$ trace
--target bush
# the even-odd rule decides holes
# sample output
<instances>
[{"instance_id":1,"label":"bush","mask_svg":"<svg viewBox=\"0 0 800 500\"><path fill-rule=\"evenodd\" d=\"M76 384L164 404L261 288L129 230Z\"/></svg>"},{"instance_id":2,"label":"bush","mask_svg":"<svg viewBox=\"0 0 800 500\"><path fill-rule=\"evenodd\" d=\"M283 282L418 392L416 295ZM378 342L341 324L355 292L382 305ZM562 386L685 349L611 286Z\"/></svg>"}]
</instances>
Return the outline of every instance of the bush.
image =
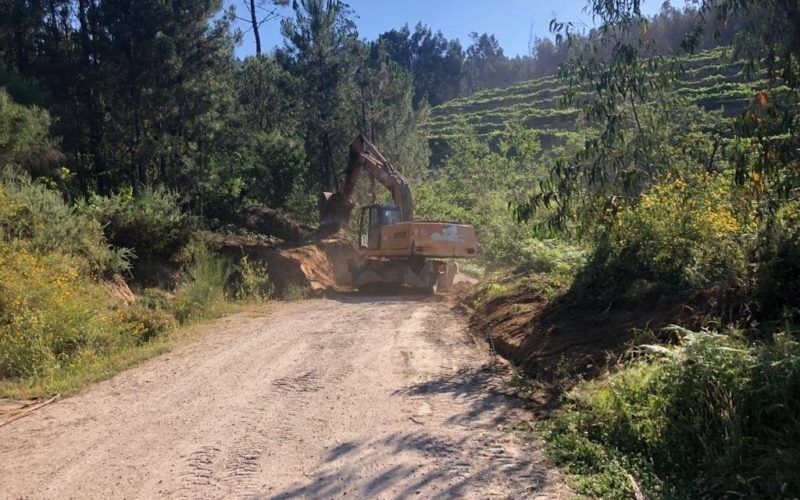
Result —
<instances>
[{"instance_id":1,"label":"bush","mask_svg":"<svg viewBox=\"0 0 800 500\"><path fill-rule=\"evenodd\" d=\"M180 199L177 194L160 187L147 187L135 193L129 189L107 197L94 195L87 204L80 205L81 211L99 220L109 241L116 246L131 249L137 258L148 260L155 258L168 259L176 255L191 238L194 222L192 218L183 213L180 207Z\"/></svg>"},{"instance_id":2,"label":"bush","mask_svg":"<svg viewBox=\"0 0 800 500\"><path fill-rule=\"evenodd\" d=\"M735 332L725 335L707 333L687 335L683 346L675 349L652 348L659 356L649 361L636 361L601 381L586 383L571 393L569 410L556 420L548 436L551 457L572 472L583 474L584 492L605 497L630 497L632 492L625 476L630 473L643 481L649 492L674 497L719 497L729 495L766 498L797 497L800 493L800 447L800 345L785 334L777 334L771 342L749 346Z\"/></svg>"},{"instance_id":3,"label":"bush","mask_svg":"<svg viewBox=\"0 0 800 500\"><path fill-rule=\"evenodd\" d=\"M10 164L26 163L35 160L37 156L46 155L51 147L51 142L48 136L51 121L48 113L44 109L20 105L12 100L4 88L0 84L0 167L5 167ZM4 67L0 66L0 78L8 74Z\"/></svg>"},{"instance_id":4,"label":"bush","mask_svg":"<svg viewBox=\"0 0 800 500\"><path fill-rule=\"evenodd\" d=\"M118 313L121 323L126 325L137 344L142 344L166 335L175 330L177 326L177 322L174 316L164 309L160 308L150 308L147 304L141 303L136 303L124 308Z\"/></svg>"},{"instance_id":5,"label":"bush","mask_svg":"<svg viewBox=\"0 0 800 500\"><path fill-rule=\"evenodd\" d=\"M155 310L162 310L169 311L171 308L172 295L167 291L157 288L147 288L142 293L140 300L141 304L150 309Z\"/></svg>"},{"instance_id":6,"label":"bush","mask_svg":"<svg viewBox=\"0 0 800 500\"><path fill-rule=\"evenodd\" d=\"M572 276L586 261L585 253L580 249L558 240L545 240L529 239L520 243L518 253L518 270L532 273L544 273L562 276Z\"/></svg>"},{"instance_id":7,"label":"bush","mask_svg":"<svg viewBox=\"0 0 800 500\"><path fill-rule=\"evenodd\" d=\"M734 193L726 186L721 178L709 175L702 175L692 178L672 177L655 186L635 205L623 207L614 218L608 233L604 234L597 253L610 276L604 279L626 283L642 279L686 289L701 289L735 276L743 276L746 272L745 241L753 231L744 221L745 217L738 215Z\"/></svg>"},{"instance_id":8,"label":"bush","mask_svg":"<svg viewBox=\"0 0 800 500\"><path fill-rule=\"evenodd\" d=\"M755 297L761 318L797 321L800 320L800 262L800 201L794 201L785 204L765 227L762 237L762 258L758 271Z\"/></svg>"},{"instance_id":9,"label":"bush","mask_svg":"<svg viewBox=\"0 0 800 500\"><path fill-rule=\"evenodd\" d=\"M73 208L66 204L59 193L40 184L32 182L27 176L7 168L0 170L0 238L25 241L31 250L46 253L62 253L78 258L87 265L91 272L97 274L113 274L123 272L129 268L130 253L124 249L114 249L107 243L100 223L89 215L77 213Z\"/></svg>"},{"instance_id":10,"label":"bush","mask_svg":"<svg viewBox=\"0 0 800 500\"><path fill-rule=\"evenodd\" d=\"M37 254L20 243L8 243L0 240L0 377L40 377L59 367L68 364L84 349L102 349L110 343L116 330L115 325L106 322L103 314L109 303L101 288L84 276L81 263L73 257L52 253Z\"/></svg>"},{"instance_id":11,"label":"bush","mask_svg":"<svg viewBox=\"0 0 800 500\"><path fill-rule=\"evenodd\" d=\"M262 262L255 262L251 263L247 256L243 255L237 267L237 275L235 281L235 296L237 300L247 301L262 302L266 301L271 298L274 292L274 288L269 278L268 269L266 263Z\"/></svg>"},{"instance_id":12,"label":"bush","mask_svg":"<svg viewBox=\"0 0 800 500\"><path fill-rule=\"evenodd\" d=\"M41 253L31 250L22 242L8 242L0 240L0 378L25 379L42 379L61 369L69 369L93 359L107 357L118 351L150 341L171 331L176 325L175 319L165 309L152 309L138 303L116 310L107 289L87 275L80 259L57 253Z\"/></svg>"},{"instance_id":13,"label":"bush","mask_svg":"<svg viewBox=\"0 0 800 500\"><path fill-rule=\"evenodd\" d=\"M233 273L233 268L229 260L213 254L207 250L202 249L195 252L192 263L187 270L184 279L175 292L175 316L182 323L213 317L218 314L220 304L224 303L226 287Z\"/></svg>"}]
</instances>

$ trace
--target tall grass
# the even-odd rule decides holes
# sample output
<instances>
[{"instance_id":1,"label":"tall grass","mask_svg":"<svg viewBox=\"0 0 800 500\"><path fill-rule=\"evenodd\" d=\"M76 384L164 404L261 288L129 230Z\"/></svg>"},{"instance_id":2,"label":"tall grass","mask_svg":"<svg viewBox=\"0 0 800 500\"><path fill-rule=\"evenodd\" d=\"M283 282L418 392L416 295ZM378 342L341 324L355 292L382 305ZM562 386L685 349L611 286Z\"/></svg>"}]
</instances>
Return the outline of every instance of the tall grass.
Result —
<instances>
[{"instance_id":1,"label":"tall grass","mask_svg":"<svg viewBox=\"0 0 800 500\"><path fill-rule=\"evenodd\" d=\"M630 498L633 493L629 476L637 477L653 497L678 498L703 497L796 498L800 493L800 390L800 344L788 333L777 334L770 342L748 345L736 331L723 334L706 332L689 334L678 348L652 348L649 354L600 380L583 384L568 395L568 410L552 423L547 437L551 459L576 476L576 484L581 492L605 498Z\"/></svg>"},{"instance_id":2,"label":"tall grass","mask_svg":"<svg viewBox=\"0 0 800 500\"><path fill-rule=\"evenodd\" d=\"M229 260L216 255L203 248L194 252L193 260L175 294L175 302L174 309L175 317L182 323L189 323L218 316L224 309L226 298L226 287L235 269Z\"/></svg>"}]
</instances>

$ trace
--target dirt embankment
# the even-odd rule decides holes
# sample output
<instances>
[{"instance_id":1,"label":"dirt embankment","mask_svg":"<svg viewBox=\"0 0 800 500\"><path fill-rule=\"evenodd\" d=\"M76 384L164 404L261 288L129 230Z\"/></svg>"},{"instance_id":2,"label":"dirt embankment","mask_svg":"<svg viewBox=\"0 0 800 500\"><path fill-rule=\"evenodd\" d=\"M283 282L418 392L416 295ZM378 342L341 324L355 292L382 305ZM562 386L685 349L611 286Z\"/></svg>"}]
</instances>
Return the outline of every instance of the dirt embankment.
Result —
<instances>
[{"instance_id":1,"label":"dirt embankment","mask_svg":"<svg viewBox=\"0 0 800 500\"><path fill-rule=\"evenodd\" d=\"M470 323L475 330L485 335L490 335L497 352L520 367L529 375L546 380L569 374L593 375L616 360L627 348L640 341L670 342L675 340L673 333L665 332L662 327L673 324L696 328L707 315L701 313L703 305L708 309L709 298L704 295L688 300L677 299L667 294L654 294L637 300L621 301L601 309L579 290L570 290L554 300L548 300L536 287L523 285L511 292L489 300L476 300L476 296L467 298L480 304L472 311Z\"/></svg>"},{"instance_id":2,"label":"dirt embankment","mask_svg":"<svg viewBox=\"0 0 800 500\"><path fill-rule=\"evenodd\" d=\"M327 290L340 291L347 291L352 289L348 265L349 260L358 262L361 258L354 244L343 238L334 238L298 246L280 246L257 238L241 236L225 237L220 247L221 252L236 261L245 256L252 262L258 261L267 263L270 278L279 294L295 289L319 292Z\"/></svg>"}]
</instances>

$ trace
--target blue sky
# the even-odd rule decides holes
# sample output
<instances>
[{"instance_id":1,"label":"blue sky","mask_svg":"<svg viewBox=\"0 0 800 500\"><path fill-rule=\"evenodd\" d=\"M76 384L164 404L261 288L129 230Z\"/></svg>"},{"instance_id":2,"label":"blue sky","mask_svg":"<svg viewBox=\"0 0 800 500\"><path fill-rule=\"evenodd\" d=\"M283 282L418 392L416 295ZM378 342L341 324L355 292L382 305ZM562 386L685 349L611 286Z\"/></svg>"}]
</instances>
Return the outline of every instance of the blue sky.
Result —
<instances>
[{"instance_id":1,"label":"blue sky","mask_svg":"<svg viewBox=\"0 0 800 500\"><path fill-rule=\"evenodd\" d=\"M436 31L440 29L447 38L459 38L466 49L469 42L469 33L475 31L495 34L509 57L527 54L531 36L547 37L549 22L555 16L560 19L591 24L591 17L581 12L587 0L416 0L349 0L349 4L357 16L356 20L360 38L372 40L385 31L408 24L412 28L419 20L428 25ZM283 44L278 20L264 24L261 29L262 43L265 50ZM255 49L252 33L247 32L236 54L241 57L254 53ZM662 0L644 0L643 9L648 15L659 11ZM226 0L226 5L235 5L239 16L247 18L247 11L242 0ZM281 14L291 16L291 7L282 9ZM239 21L238 26L244 31L250 27L245 23Z\"/></svg>"}]
</instances>

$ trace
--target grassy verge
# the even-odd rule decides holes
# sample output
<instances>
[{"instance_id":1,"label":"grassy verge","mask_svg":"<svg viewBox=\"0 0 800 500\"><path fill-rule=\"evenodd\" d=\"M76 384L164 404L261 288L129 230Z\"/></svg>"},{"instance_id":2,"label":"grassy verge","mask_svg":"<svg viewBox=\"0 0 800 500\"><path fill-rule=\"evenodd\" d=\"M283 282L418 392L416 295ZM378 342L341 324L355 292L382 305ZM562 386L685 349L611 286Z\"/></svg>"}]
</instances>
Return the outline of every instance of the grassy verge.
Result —
<instances>
[{"instance_id":1,"label":"grassy verge","mask_svg":"<svg viewBox=\"0 0 800 500\"><path fill-rule=\"evenodd\" d=\"M192 339L201 323L238 310L247 304L264 302L272 292L266 267L244 261L236 265L202 248L196 251L177 288L172 293L156 288L146 289L134 302L114 300L107 286L85 275L74 261L61 257L31 253L24 246L0 246L0 263L6 264L0 275L0 288L6 292L0 303L0 397L20 399L57 393L71 394L91 383L107 378L142 361L164 352L183 340Z\"/></svg>"},{"instance_id":2,"label":"grassy verge","mask_svg":"<svg viewBox=\"0 0 800 500\"><path fill-rule=\"evenodd\" d=\"M209 328L214 319L248 310L254 304L228 302L224 301L214 305L212 314L206 314L203 318L175 329L169 333L142 344L126 346L109 352L102 356L88 356L79 362L52 370L42 377L22 379L0 379L0 398L26 399L59 393L63 396L74 394L94 383L108 379L123 371L184 344L191 342L210 332Z\"/></svg>"},{"instance_id":3,"label":"grassy verge","mask_svg":"<svg viewBox=\"0 0 800 500\"><path fill-rule=\"evenodd\" d=\"M796 498L800 492L800 448L800 345L790 334L780 333L768 342L747 343L737 332L687 334L680 346L672 348L654 347L646 353L641 349L639 358L597 380L578 385L566 398L566 410L549 424L546 435L551 459L572 474L575 485L581 493L604 498L629 498L633 496L633 477L652 498L734 497L763 498Z\"/></svg>"}]
</instances>

